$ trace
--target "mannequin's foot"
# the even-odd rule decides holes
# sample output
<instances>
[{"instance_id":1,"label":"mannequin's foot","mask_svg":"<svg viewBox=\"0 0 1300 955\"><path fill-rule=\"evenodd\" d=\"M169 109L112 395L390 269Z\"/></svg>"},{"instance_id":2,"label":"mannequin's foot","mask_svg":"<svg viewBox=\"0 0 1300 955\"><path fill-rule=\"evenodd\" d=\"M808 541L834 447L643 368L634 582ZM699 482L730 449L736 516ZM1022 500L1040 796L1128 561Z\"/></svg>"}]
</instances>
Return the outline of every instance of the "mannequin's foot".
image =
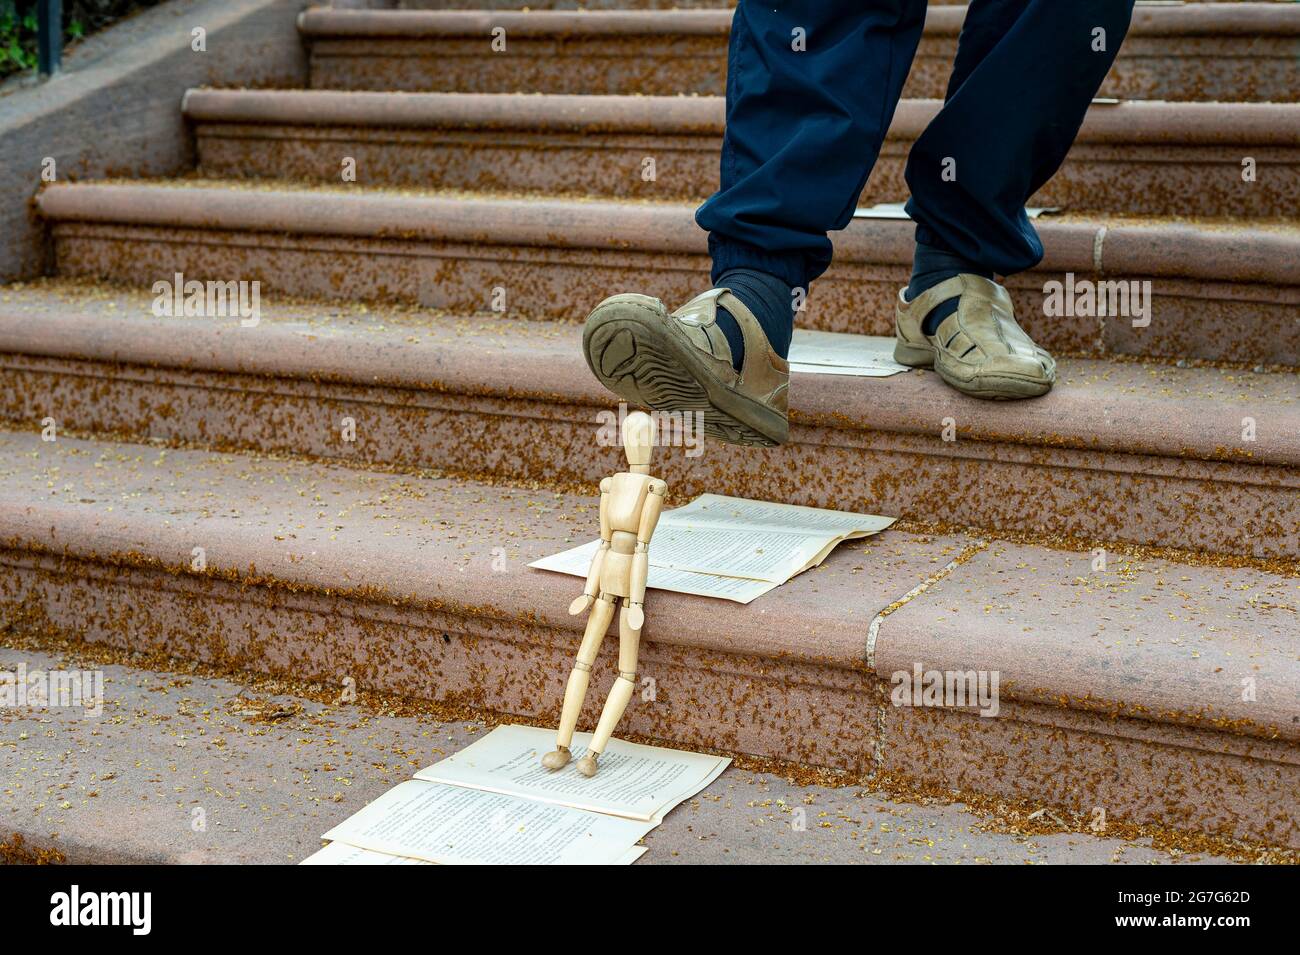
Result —
<instances>
[{"instance_id":1,"label":"mannequin's foot","mask_svg":"<svg viewBox=\"0 0 1300 955\"><path fill-rule=\"evenodd\" d=\"M598 768L597 764L599 753L589 753L577 762L576 767L579 772L586 777L593 777L596 773Z\"/></svg>"},{"instance_id":2,"label":"mannequin's foot","mask_svg":"<svg viewBox=\"0 0 1300 955\"><path fill-rule=\"evenodd\" d=\"M562 746L558 746L555 750L544 754L541 760L542 765L547 769L553 771L558 770L567 765L571 758L570 750L566 747Z\"/></svg>"}]
</instances>

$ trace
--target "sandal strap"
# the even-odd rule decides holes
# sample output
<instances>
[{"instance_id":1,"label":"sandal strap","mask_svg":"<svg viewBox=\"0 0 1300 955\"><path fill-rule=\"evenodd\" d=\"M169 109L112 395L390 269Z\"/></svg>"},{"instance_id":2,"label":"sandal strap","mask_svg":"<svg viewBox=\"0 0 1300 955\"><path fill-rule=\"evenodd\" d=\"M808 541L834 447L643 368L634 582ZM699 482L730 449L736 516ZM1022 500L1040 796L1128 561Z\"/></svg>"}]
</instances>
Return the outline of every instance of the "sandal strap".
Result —
<instances>
[{"instance_id":1,"label":"sandal strap","mask_svg":"<svg viewBox=\"0 0 1300 955\"><path fill-rule=\"evenodd\" d=\"M935 291L950 282L958 283L963 298L957 310L939 324L934 336L944 347L960 356L975 348L983 355L991 354L989 346L995 344L1001 354L1035 354L1040 350L1016 322L1012 303L1006 289L996 283L977 275L964 274L948 280L931 290ZM935 304L945 300L941 297Z\"/></svg>"},{"instance_id":2,"label":"sandal strap","mask_svg":"<svg viewBox=\"0 0 1300 955\"><path fill-rule=\"evenodd\" d=\"M775 353L761 325L750 309L726 287L709 289L675 311L674 316L706 333L712 354L716 357L731 362L731 350L724 334L716 322L718 308L722 307L732 316L741 332L744 351L744 358L738 380L753 394L768 396L788 385L789 366L787 361Z\"/></svg>"},{"instance_id":3,"label":"sandal strap","mask_svg":"<svg viewBox=\"0 0 1300 955\"><path fill-rule=\"evenodd\" d=\"M727 289L715 288L697 296L673 312L674 316L700 333L712 356L720 361L731 363L730 347L723 332L716 322L718 300Z\"/></svg>"},{"instance_id":4,"label":"sandal strap","mask_svg":"<svg viewBox=\"0 0 1300 955\"><path fill-rule=\"evenodd\" d=\"M906 302L908 310L914 310L923 318L945 301L961 296L966 289L966 285L963 281L963 275L958 275L944 280L919 294L916 298Z\"/></svg>"}]
</instances>

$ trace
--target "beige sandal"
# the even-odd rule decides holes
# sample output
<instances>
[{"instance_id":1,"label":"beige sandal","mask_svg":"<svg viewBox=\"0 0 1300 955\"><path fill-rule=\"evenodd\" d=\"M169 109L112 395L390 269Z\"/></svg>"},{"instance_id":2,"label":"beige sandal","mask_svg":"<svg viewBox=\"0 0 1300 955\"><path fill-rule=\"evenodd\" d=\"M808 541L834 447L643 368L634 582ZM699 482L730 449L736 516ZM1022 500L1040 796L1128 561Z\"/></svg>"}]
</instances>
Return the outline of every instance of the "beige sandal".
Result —
<instances>
[{"instance_id":1,"label":"beige sandal","mask_svg":"<svg viewBox=\"0 0 1300 955\"><path fill-rule=\"evenodd\" d=\"M1034 343L1016 322L1008 293L1001 285L975 274L962 274L941 282L908 302L900 290L896 310L896 331L895 360L908 366L932 367L951 387L974 397L993 399L1015 399L1042 395L1049 391L1056 379L1054 358ZM960 295L957 311L940 322L935 334L926 336L921 330L923 320L935 306Z\"/></svg>"},{"instance_id":2,"label":"beige sandal","mask_svg":"<svg viewBox=\"0 0 1300 955\"><path fill-rule=\"evenodd\" d=\"M583 342L587 363L601 383L628 402L660 411L702 411L705 434L728 443L761 446L782 445L788 438L788 362L774 352L755 316L726 288L716 288L703 293L670 314L661 300L638 294L619 294L602 301L586 320ZM744 340L744 359L741 373L734 371L729 344L715 321L719 304L736 320Z\"/></svg>"}]
</instances>

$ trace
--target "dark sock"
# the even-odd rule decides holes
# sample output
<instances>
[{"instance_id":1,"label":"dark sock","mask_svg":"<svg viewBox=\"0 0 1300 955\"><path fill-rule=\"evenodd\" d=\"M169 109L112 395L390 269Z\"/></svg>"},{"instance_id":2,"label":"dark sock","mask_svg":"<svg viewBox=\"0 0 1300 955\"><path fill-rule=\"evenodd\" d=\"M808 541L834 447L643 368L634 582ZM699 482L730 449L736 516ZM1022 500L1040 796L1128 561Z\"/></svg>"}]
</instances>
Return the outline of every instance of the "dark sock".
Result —
<instances>
[{"instance_id":1,"label":"dark sock","mask_svg":"<svg viewBox=\"0 0 1300 955\"><path fill-rule=\"evenodd\" d=\"M792 289L776 276L757 270L746 268L733 268L721 274L714 287L727 287L754 314L772 347L781 358L788 357L794 322ZM743 336L735 319L720 306L717 313L717 323L729 343L734 368L738 373L743 366L744 353Z\"/></svg>"},{"instance_id":2,"label":"dark sock","mask_svg":"<svg viewBox=\"0 0 1300 955\"><path fill-rule=\"evenodd\" d=\"M992 272L942 249L917 243L915 250L911 279L905 293L906 299L911 302L920 294L946 280L962 273L976 274L992 280ZM944 319L955 312L958 306L958 298L951 298L932 309L922 321L922 333L932 335Z\"/></svg>"}]
</instances>

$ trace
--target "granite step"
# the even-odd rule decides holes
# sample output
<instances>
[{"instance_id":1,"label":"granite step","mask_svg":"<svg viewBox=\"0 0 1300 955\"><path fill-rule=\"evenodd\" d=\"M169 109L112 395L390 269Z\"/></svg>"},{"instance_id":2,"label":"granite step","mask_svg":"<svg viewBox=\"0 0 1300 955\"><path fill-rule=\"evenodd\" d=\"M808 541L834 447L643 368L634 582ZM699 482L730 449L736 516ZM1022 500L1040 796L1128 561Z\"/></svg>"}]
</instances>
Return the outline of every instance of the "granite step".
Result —
<instances>
[{"instance_id":1,"label":"granite step","mask_svg":"<svg viewBox=\"0 0 1300 955\"><path fill-rule=\"evenodd\" d=\"M485 195L458 192L188 179L171 181L54 184L38 195L37 208L51 223L58 275L109 278L148 287L179 272L196 279L258 281L267 293L422 304L460 313L491 311L514 316L582 321L596 302L617 291L637 290L677 304L708 286L707 244L690 203ZM1300 228L1287 223L1065 215L1038 220L1047 257L1039 267L1007 281L1021 324L1047 349L1070 354L1125 354L1256 363L1300 364ZM869 334L891 334L894 300L909 276L914 228L906 219L857 219L835 236L836 262L811 291L800 323L808 327Z\"/></svg>"},{"instance_id":2,"label":"granite step","mask_svg":"<svg viewBox=\"0 0 1300 955\"><path fill-rule=\"evenodd\" d=\"M361 692L356 703L341 702L339 687L220 673L179 661L115 663L100 647L51 645L11 630L0 647L0 672L87 672L103 676L102 714L81 706L0 708L0 724L14 745L0 745L0 860L76 864L295 864L320 848L322 833L421 768L457 752L483 735L486 721ZM1206 849L1201 838L1158 840L1116 825L1094 836L1089 819L1069 820L1061 809L1031 819L1038 806L991 813L939 798L905 797L837 783L836 775L795 770L782 774L732 767L699 797L673 812L643 840L648 851L638 864L1222 864L1277 860L1285 854L1267 850L1225 856Z\"/></svg>"},{"instance_id":3,"label":"granite step","mask_svg":"<svg viewBox=\"0 0 1300 955\"><path fill-rule=\"evenodd\" d=\"M183 108L196 130L199 171L208 178L245 177L340 183L346 170L358 184L659 199L700 199L716 191L725 110L721 97L678 97L222 90L189 90ZM1300 205L1300 104L1132 103L1094 105L1062 169L1027 203L1032 206L1159 216L1284 217ZM901 103L883 150L859 202L863 205L906 200L909 192L903 173L910 147L942 105L940 100L909 100Z\"/></svg>"},{"instance_id":4,"label":"granite step","mask_svg":"<svg viewBox=\"0 0 1300 955\"><path fill-rule=\"evenodd\" d=\"M660 591L650 595L640 671L653 691L633 700L625 732L935 787L1045 803L1087 815L1300 847L1296 793L1300 784L1300 679L1294 633L1298 578L1261 571L1114 554L1102 570L1091 553L900 529L838 548L823 564L746 607ZM0 434L0 606L7 619L80 641L306 681L478 707L541 721L553 720L582 623L564 612L580 581L527 568L528 561L591 537L596 511L592 494L348 468L309 461L10 432ZM919 666L924 670L998 673L997 715L970 707L894 705L890 682ZM598 662L597 695L613 673L609 645Z\"/></svg>"},{"instance_id":5,"label":"granite step","mask_svg":"<svg viewBox=\"0 0 1300 955\"><path fill-rule=\"evenodd\" d=\"M317 89L638 94L723 94L731 11L727 9L692 9L616 10L344 10L315 7L300 16L300 30L311 49L311 85ZM1138 4L1129 33L1100 95L1131 99L1296 102L1300 96L1294 76L1296 55L1300 52L1300 9L1287 3ZM921 98L943 98L966 6L932 4L904 95ZM505 29L506 50L492 50L493 29Z\"/></svg>"},{"instance_id":6,"label":"granite step","mask_svg":"<svg viewBox=\"0 0 1300 955\"><path fill-rule=\"evenodd\" d=\"M443 469L587 487L621 466L617 441L602 438L604 418L619 406L584 365L578 328L567 324L322 302L262 302L257 327L242 327L239 317L156 316L149 293L41 282L29 288L0 290L0 416L33 428L50 417L62 428L205 446L302 455L368 466ZM1116 542L1273 559L1300 558L1300 375L1288 369L1267 373L1122 360L1062 359L1058 387L1044 398L1010 404L966 398L923 370L880 379L794 374L791 443L759 452L707 440L694 426L661 455L662 475L684 495L712 492L874 512L1022 534L1069 537L1091 547Z\"/></svg>"}]
</instances>

